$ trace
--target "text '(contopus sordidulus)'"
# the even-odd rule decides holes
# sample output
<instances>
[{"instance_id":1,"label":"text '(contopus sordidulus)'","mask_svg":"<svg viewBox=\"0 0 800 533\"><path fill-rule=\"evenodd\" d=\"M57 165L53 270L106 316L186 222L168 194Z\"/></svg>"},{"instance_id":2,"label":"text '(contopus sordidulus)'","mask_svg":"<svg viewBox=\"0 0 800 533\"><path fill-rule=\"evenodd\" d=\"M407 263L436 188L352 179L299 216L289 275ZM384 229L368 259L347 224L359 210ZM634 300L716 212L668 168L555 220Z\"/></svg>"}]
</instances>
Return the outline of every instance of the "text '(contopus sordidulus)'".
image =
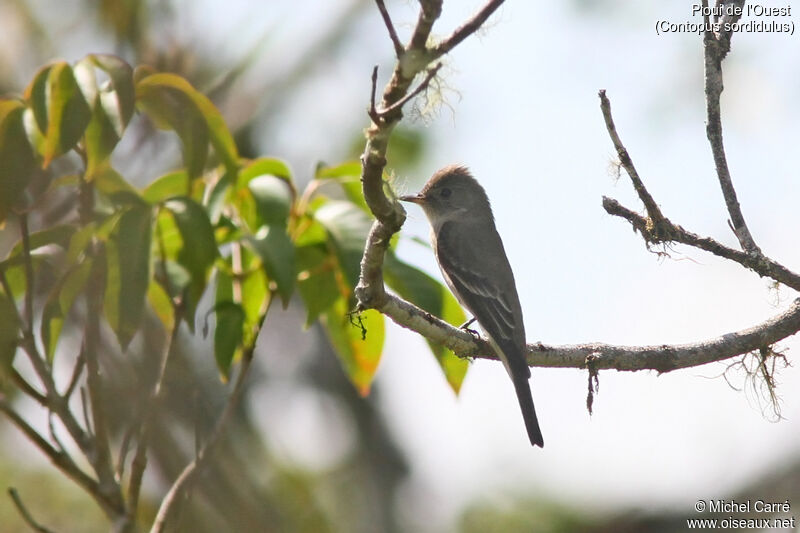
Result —
<instances>
[{"instance_id":1,"label":"text '(contopus sordidulus)'","mask_svg":"<svg viewBox=\"0 0 800 533\"><path fill-rule=\"evenodd\" d=\"M522 312L513 274L500 237L497 231L488 197L482 187L464 166L448 166L436 172L417 195L401 196L401 200L416 203L422 207L431 225L431 240L440 269L447 284L460 303L469 310L481 326L512 379L524 419L531 445L543 446L543 439L536 415L528 380L531 374L525 359L526 340Z\"/></svg>"}]
</instances>

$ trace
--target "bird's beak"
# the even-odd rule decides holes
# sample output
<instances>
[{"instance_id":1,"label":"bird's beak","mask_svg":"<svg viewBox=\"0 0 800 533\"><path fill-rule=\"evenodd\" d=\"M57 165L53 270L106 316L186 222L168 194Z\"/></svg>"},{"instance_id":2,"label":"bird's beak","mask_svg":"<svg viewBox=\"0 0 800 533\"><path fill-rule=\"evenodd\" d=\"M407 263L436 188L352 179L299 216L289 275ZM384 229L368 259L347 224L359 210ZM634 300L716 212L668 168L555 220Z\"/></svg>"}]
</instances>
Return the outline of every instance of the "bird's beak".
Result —
<instances>
[{"instance_id":1,"label":"bird's beak","mask_svg":"<svg viewBox=\"0 0 800 533\"><path fill-rule=\"evenodd\" d=\"M400 196L399 198L401 201L410 202L418 204L422 204L424 202L424 198L422 195L418 194L416 195L408 195Z\"/></svg>"}]
</instances>

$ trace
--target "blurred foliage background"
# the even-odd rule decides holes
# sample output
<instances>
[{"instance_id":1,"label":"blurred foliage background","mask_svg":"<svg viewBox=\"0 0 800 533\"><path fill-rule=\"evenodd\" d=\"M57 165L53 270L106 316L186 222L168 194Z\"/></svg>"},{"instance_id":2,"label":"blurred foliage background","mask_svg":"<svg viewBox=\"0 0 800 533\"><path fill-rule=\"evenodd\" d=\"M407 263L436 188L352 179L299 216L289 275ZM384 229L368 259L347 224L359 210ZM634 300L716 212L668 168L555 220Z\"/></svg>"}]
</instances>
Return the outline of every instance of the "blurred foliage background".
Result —
<instances>
[{"instance_id":1,"label":"blurred foliage background","mask_svg":"<svg viewBox=\"0 0 800 533\"><path fill-rule=\"evenodd\" d=\"M74 61L90 52L115 53L132 65L146 64L185 77L220 108L234 134L242 157L273 155L289 161L302 187L320 162L339 162L357 157L363 147L361 130L367 125L368 72L363 65L392 63L391 47L370 0L342 0L338 2L270 2L270 16L255 21L243 15L233 21L224 16L227 2L179 0L3 0L0 4L0 94L19 94L40 66L56 57ZM264 330L245 398L210 464L180 508L179 531L384 532L408 531L425 521L424 512L403 504L402 486L413 466L393 437L379 406L380 385L365 400L354 391L318 325L304 331L305 316L300 306L291 306L284 312L271 314ZM226 396L226 386L219 381L208 340L182 334L165 384L169 393L158 418L152 458L146 474L145 507L153 514L166 486L192 457L192 440L213 424ZM682 528L681 517L669 513L640 511L606 512L565 507L539 495L517 495L502 502L480 501L465 509L453 528L463 532L598 531L674 531ZM39 521L59 531L90 532L107 530L105 519L88 497L62 477L5 421L0 419L0 487L15 487ZM176 139L139 123L140 135L129 135L115 154L114 164L127 176L155 176L174 165L181 153ZM113 345L106 348L114 356L105 369L113 383L117 401L109 408L123 418L146 391L137 390L136 372L151 373L156 363L157 326L148 324L143 338L124 358ZM421 126L409 121L392 137L390 162L400 174L412 172L431 141ZM798 466L783 466L767 481L743 490L741 496L785 498L800 494ZM0 498L0 531L9 533L28 531L8 498ZM66 203L47 206L54 220L72 206ZM5 250L14 240L0 234L0 248ZM69 323L63 341L69 343Z\"/></svg>"},{"instance_id":2,"label":"blurred foliage background","mask_svg":"<svg viewBox=\"0 0 800 533\"><path fill-rule=\"evenodd\" d=\"M341 2L323 9L313 26L295 27L303 13L278 6L261 27L246 20L235 21L233 34L209 36L197 17L214 17L221 4L154 0L42 2L14 0L0 4L0 94L20 94L39 67L56 58L72 62L91 52L115 53L132 65L147 64L160 71L178 73L211 98L225 115L243 158L272 153L291 162L302 187L325 157L341 161L357 157L367 114L350 112L364 107L364 91L352 91L360 104L330 106L330 99L346 98L346 76L330 77L348 48L363 42L358 21L373 4L368 1ZM402 520L396 510L396 493L410 467L402 451L397 448L376 405L377 389L365 400L355 392L317 324L304 331L305 313L298 304L281 313L273 312L265 326L245 399L206 471L180 509L177 530L197 532L242 531L400 531ZM192 441L207 432L218 416L228 392L213 362L211 342L183 331L164 385L168 393L158 417L146 479L144 508L153 514L164 491L193 455ZM105 531L109 527L90 499L46 464L28 442L3 420L0 424L0 485L15 487L38 521L60 531ZM145 324L143 339L123 355L110 343L105 349L113 357L104 364L117 401L109 406L113 418L125 419L146 395L137 377L155 372L160 334L155 324ZM180 146L175 136L154 131L141 120L114 154L114 165L129 177L156 176L180 162ZM398 136L396 159L412 167L424 150L424 133L409 128ZM307 465L288 460L284 447L296 443L271 437L271 426L297 426L293 438L312 460ZM0 500L0 528L4 533L27 530L8 497ZM74 196L48 208L42 218L56 220L73 207ZM58 160L61 174L78 161ZM6 233L0 240L5 250L16 238ZM325 106L320 105L319 91L330 94ZM62 340L70 350L69 323ZM337 111L336 116L325 116L324 109Z\"/></svg>"}]
</instances>

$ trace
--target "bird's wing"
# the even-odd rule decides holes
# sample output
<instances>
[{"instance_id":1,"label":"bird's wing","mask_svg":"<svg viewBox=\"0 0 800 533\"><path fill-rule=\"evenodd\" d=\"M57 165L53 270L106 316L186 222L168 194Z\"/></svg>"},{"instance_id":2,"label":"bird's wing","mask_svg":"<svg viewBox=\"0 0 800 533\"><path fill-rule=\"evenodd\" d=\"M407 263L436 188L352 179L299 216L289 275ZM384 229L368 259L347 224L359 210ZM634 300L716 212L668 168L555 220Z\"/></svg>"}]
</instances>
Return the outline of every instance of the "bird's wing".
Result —
<instances>
[{"instance_id":1,"label":"bird's wing","mask_svg":"<svg viewBox=\"0 0 800 533\"><path fill-rule=\"evenodd\" d=\"M490 338L512 379L525 422L531 444L543 447L543 439L536 414L528 381L531 373L524 356L525 335L521 309L512 271L500 238L492 224L477 231L472 226L446 221L439 230L436 241L436 254L440 267L449 286L461 303L471 311Z\"/></svg>"},{"instance_id":2,"label":"bird's wing","mask_svg":"<svg viewBox=\"0 0 800 533\"><path fill-rule=\"evenodd\" d=\"M482 243L475 241L475 234L458 235L460 228L451 221L441 226L437 240L437 260L454 293L476 318L482 327L503 352L512 368L529 376L530 372L523 355L524 341L524 328L513 276L500 240L495 231L493 237Z\"/></svg>"}]
</instances>

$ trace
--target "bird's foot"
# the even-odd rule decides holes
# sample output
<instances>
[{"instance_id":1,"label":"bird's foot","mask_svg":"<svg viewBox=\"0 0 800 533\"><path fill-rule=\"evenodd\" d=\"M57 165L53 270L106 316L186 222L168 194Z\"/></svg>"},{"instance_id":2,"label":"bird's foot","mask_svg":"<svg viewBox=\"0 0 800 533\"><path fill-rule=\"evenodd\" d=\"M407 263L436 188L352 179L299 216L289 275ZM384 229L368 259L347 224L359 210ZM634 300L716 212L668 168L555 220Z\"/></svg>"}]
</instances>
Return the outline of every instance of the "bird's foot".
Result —
<instances>
[{"instance_id":1,"label":"bird's foot","mask_svg":"<svg viewBox=\"0 0 800 533\"><path fill-rule=\"evenodd\" d=\"M475 336L480 337L480 333L475 330L468 327L476 321L476 317L472 317L471 319L462 324L459 328Z\"/></svg>"}]
</instances>

